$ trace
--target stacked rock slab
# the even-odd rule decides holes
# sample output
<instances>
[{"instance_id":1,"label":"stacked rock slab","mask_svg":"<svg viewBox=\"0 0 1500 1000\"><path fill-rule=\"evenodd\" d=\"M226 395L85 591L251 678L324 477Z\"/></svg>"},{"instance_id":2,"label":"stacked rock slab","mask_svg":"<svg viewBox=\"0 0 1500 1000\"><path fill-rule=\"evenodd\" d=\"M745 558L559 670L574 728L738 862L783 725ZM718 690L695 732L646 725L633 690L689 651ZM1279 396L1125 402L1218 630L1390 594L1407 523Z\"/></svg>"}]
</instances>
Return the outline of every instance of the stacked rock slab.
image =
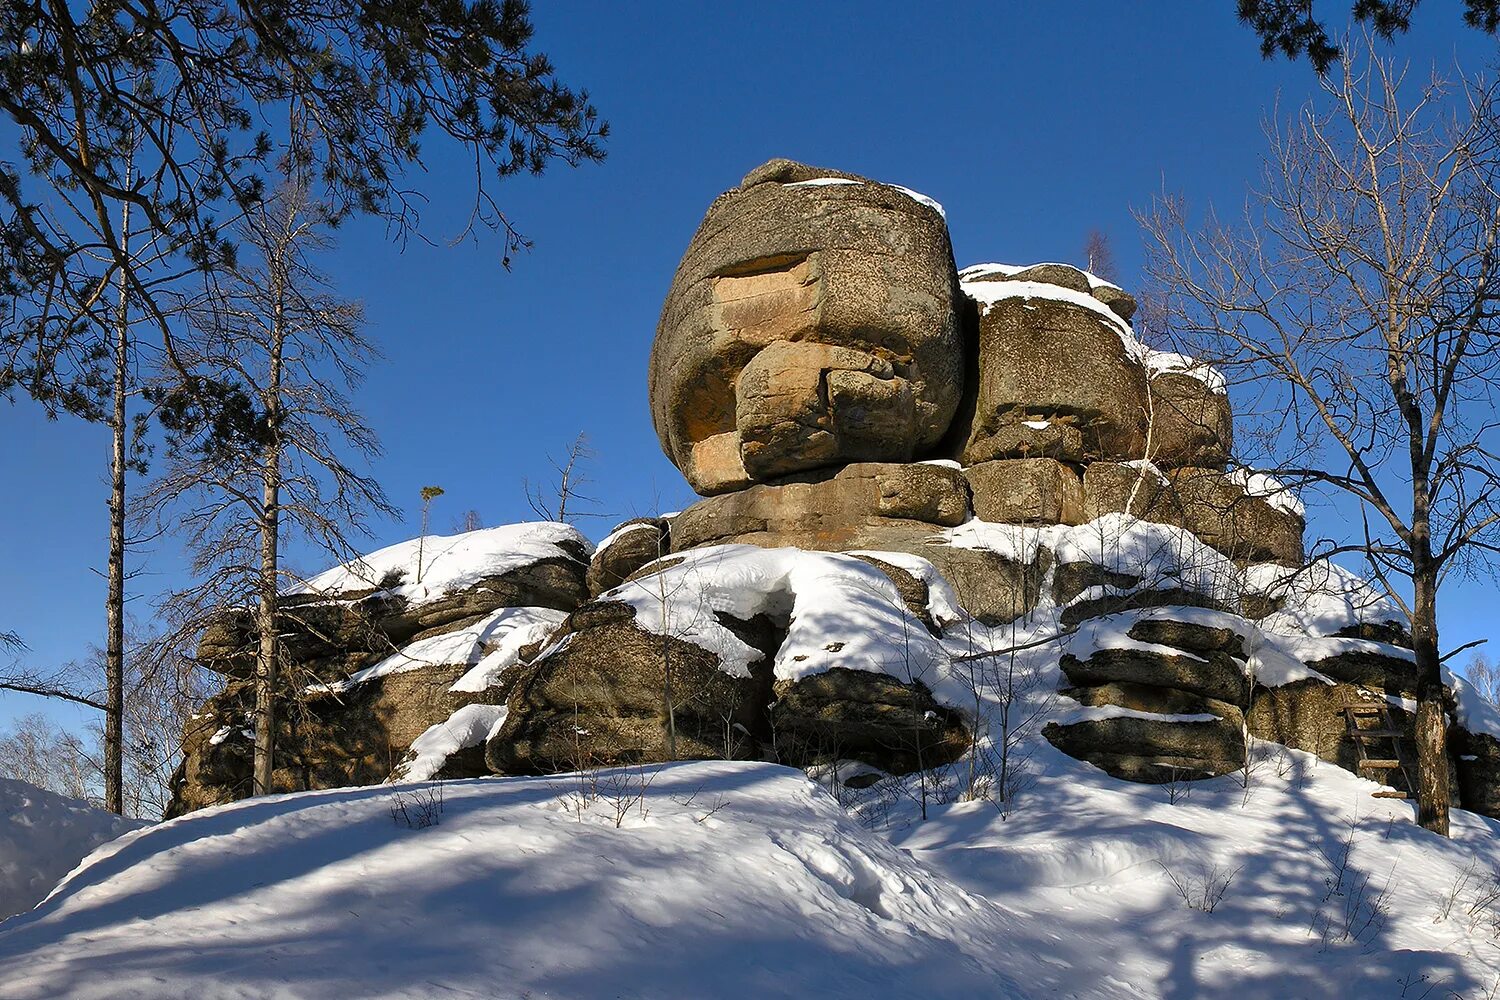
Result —
<instances>
[{"instance_id":1,"label":"stacked rock slab","mask_svg":"<svg viewBox=\"0 0 1500 1000\"><path fill-rule=\"evenodd\" d=\"M1087 708L1104 709L1078 721L1048 724L1043 734L1057 747L1118 777L1151 782L1186 780L1226 773L1242 766L1245 758L1244 726L1250 691L1243 640L1229 616L1192 616L1186 609L1165 609L1102 618L1079 632L1076 638L1093 646L1084 657L1067 652L1059 664L1070 685L1061 694ZM1123 641L1110 642L1105 636L1111 631L1123 633Z\"/></svg>"},{"instance_id":2,"label":"stacked rock slab","mask_svg":"<svg viewBox=\"0 0 1500 1000\"><path fill-rule=\"evenodd\" d=\"M471 663L413 662L391 672L350 683L349 679L423 641L454 634L505 608L574 609L587 599L588 550L564 537L553 554L415 602L381 585L285 597L278 622L283 644L283 667L279 672L273 791L283 792L384 782L418 736L468 703L505 701L509 685L482 691L453 691L454 684ZM251 794L255 697L253 670L257 641L249 613L224 615L204 634L196 654L199 662L224 676L225 688L205 704L185 726L183 760L173 778L169 817Z\"/></svg>"}]
</instances>

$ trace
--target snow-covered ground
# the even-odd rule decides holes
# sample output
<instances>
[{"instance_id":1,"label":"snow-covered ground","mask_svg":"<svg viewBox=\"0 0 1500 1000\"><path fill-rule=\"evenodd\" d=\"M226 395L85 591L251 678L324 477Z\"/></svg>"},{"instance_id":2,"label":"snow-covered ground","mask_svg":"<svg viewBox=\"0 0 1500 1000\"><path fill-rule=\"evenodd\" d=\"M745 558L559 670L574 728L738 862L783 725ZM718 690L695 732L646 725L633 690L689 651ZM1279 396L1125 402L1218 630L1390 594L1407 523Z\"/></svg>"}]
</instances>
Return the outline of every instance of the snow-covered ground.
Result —
<instances>
[{"instance_id":1,"label":"snow-covered ground","mask_svg":"<svg viewBox=\"0 0 1500 1000\"><path fill-rule=\"evenodd\" d=\"M1025 995L1005 943L1021 926L1009 911L958 887L864 828L799 772L764 764L698 763L602 774L597 793L574 778L482 779L447 784L438 825L415 829L392 819L393 797L415 789L365 788L264 798L213 808L122 838L100 851L38 910L0 925L0 990L7 998L454 997L1001 997Z\"/></svg>"},{"instance_id":2,"label":"snow-covered ground","mask_svg":"<svg viewBox=\"0 0 1500 1000\"><path fill-rule=\"evenodd\" d=\"M61 796L15 780L0 778L0 920L33 907L94 848L144 824L138 821L125 819L77 799Z\"/></svg>"},{"instance_id":3,"label":"snow-covered ground","mask_svg":"<svg viewBox=\"0 0 1500 1000\"><path fill-rule=\"evenodd\" d=\"M1118 782L1041 744L1033 761L1034 782L1004 814L985 800L932 807L925 822L906 801L870 829L798 772L760 763L686 763L577 776L481 779L444 784L438 824L416 829L391 814L399 794L415 818L423 786L363 788L273 797L214 808L127 835L99 850L35 911L0 924L0 983L7 998L54 997L642 997L1268 997L1485 997L1500 979L1493 905L1482 905L1500 862L1500 825L1459 811L1451 842L1420 831L1407 803L1370 798L1375 786L1307 755L1267 747L1247 791L1234 777L1199 783L1174 804L1171 789ZM1230 879L1212 913L1188 904L1173 887L1175 878L1201 908L1202 885Z\"/></svg>"}]
</instances>

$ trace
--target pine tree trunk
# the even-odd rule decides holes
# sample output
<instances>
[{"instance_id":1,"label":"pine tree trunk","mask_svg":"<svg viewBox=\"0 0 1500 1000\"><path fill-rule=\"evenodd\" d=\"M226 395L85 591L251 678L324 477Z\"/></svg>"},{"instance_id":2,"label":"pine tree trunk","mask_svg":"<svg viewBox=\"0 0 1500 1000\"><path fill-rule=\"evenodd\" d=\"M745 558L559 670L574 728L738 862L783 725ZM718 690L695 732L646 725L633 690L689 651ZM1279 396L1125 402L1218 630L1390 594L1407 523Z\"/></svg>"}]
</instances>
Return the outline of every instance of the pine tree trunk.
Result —
<instances>
[{"instance_id":1,"label":"pine tree trunk","mask_svg":"<svg viewBox=\"0 0 1500 1000\"><path fill-rule=\"evenodd\" d=\"M1420 571L1415 580L1413 635L1413 646L1419 683L1415 731L1418 758L1416 795L1418 808L1418 823L1426 829L1444 836L1449 836L1450 787L1446 737L1447 723L1437 639L1435 587Z\"/></svg>"}]
</instances>

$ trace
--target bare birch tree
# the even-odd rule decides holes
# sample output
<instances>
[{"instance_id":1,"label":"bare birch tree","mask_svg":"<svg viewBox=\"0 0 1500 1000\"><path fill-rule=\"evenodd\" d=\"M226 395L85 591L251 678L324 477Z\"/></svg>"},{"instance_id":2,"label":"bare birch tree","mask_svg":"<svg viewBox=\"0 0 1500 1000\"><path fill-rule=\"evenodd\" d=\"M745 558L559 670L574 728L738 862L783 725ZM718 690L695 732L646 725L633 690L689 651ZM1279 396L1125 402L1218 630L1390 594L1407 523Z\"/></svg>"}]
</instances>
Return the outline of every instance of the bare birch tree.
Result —
<instances>
[{"instance_id":1,"label":"bare birch tree","mask_svg":"<svg viewBox=\"0 0 1500 1000\"><path fill-rule=\"evenodd\" d=\"M347 559L370 513L394 514L377 482L351 464L375 457L379 444L348 398L375 352L361 332L362 309L335 297L313 256L329 248L325 213L300 186L289 185L248 216L241 233L252 259L212 286L188 316L195 329L194 367L212 373L206 384L232 385L251 401L257 425L247 431L258 444L252 451L220 446L227 437L206 420L190 394L163 399L163 423L171 433L171 462L148 497L148 513L165 520L179 513L200 581L171 599L176 637L190 636L215 616L254 607L256 637L254 793L263 795L272 788L282 616L278 593L289 577L281 556L284 536L294 532L339 559Z\"/></svg>"},{"instance_id":2,"label":"bare birch tree","mask_svg":"<svg viewBox=\"0 0 1500 1000\"><path fill-rule=\"evenodd\" d=\"M1493 84L1481 79L1415 78L1404 68L1372 54L1367 38L1322 85L1322 94L1285 122L1270 121L1263 182L1250 196L1242 223L1228 226L1210 215L1201 232L1191 229L1180 201L1162 197L1141 217L1149 246L1148 270L1187 349L1221 366L1261 416L1255 440L1287 483L1324 492L1341 506L1347 533L1319 555L1359 552L1374 576L1409 616L1419 683L1417 720L1419 822L1432 831L1447 834L1449 798L1442 661L1438 631L1439 589L1457 573L1474 570L1497 551L1500 475L1495 453L1500 356L1496 309L1500 299L1500 131Z\"/></svg>"},{"instance_id":3,"label":"bare birch tree","mask_svg":"<svg viewBox=\"0 0 1500 1000\"><path fill-rule=\"evenodd\" d=\"M580 432L567 448L561 461L548 456L557 478L548 484L535 484L523 478L523 489L533 513L547 520L573 524L579 517L605 516L600 512L579 510L583 506L598 506L597 499L583 493L591 481L587 473L587 464L598 456L588 443L587 433Z\"/></svg>"}]
</instances>

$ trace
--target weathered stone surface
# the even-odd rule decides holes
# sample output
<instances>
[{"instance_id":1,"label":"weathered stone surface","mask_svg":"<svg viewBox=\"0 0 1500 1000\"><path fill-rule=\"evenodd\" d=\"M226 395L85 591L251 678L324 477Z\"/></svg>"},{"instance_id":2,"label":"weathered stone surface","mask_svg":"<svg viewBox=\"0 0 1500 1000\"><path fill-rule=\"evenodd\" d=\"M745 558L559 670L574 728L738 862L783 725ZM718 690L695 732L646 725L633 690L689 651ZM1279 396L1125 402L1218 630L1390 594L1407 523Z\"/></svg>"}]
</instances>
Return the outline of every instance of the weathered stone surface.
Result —
<instances>
[{"instance_id":1,"label":"weathered stone surface","mask_svg":"<svg viewBox=\"0 0 1500 1000\"><path fill-rule=\"evenodd\" d=\"M751 541L756 544L787 545L826 551L861 547L858 540L868 527L890 520L919 522L935 526L956 526L969 516L969 484L960 472L942 465L861 463L832 472L808 474L774 484L759 484L738 492L704 499L673 518L672 544L675 551L731 541ZM748 538L760 534L777 536L774 542Z\"/></svg>"},{"instance_id":2,"label":"weathered stone surface","mask_svg":"<svg viewBox=\"0 0 1500 1000\"><path fill-rule=\"evenodd\" d=\"M902 461L935 445L945 433L963 388L963 362L954 304L957 282L945 223L939 213L894 187L785 161L774 161L754 171L712 205L680 264L664 307L652 353L650 385L653 419L667 454L701 493L721 492L749 480L856 460ZM804 184L820 177L840 177L850 183Z\"/></svg>"},{"instance_id":3,"label":"weathered stone surface","mask_svg":"<svg viewBox=\"0 0 1500 1000\"><path fill-rule=\"evenodd\" d=\"M1500 741L1487 734L1469 732L1456 726L1449 729L1452 755L1456 768L1456 786L1462 807L1495 818L1500 818Z\"/></svg>"},{"instance_id":4,"label":"weathered stone surface","mask_svg":"<svg viewBox=\"0 0 1500 1000\"><path fill-rule=\"evenodd\" d=\"M1387 693L1414 696L1418 688L1418 672L1415 662L1400 655L1399 650L1382 651L1377 643L1357 644L1352 648L1337 648L1338 644L1326 655L1319 655L1318 644L1315 640L1303 645L1301 652L1307 659L1308 666L1336 680L1379 689Z\"/></svg>"},{"instance_id":5,"label":"weathered stone surface","mask_svg":"<svg viewBox=\"0 0 1500 1000\"><path fill-rule=\"evenodd\" d=\"M1071 265L1060 263L1038 263L1010 273L996 272L981 277L976 280L997 281L1031 281L1054 285L1087 294L1091 294L1091 284L1086 273L1078 268Z\"/></svg>"},{"instance_id":6,"label":"weathered stone surface","mask_svg":"<svg viewBox=\"0 0 1500 1000\"><path fill-rule=\"evenodd\" d=\"M1064 627L1071 628L1089 619L1125 611L1150 608L1196 607L1227 611L1209 595L1177 587L1167 588L1141 588L1122 594L1106 594L1073 602L1062 611L1060 620Z\"/></svg>"},{"instance_id":7,"label":"weathered stone surface","mask_svg":"<svg viewBox=\"0 0 1500 1000\"><path fill-rule=\"evenodd\" d=\"M1129 323L1137 310L1137 301L1133 296L1114 285L1106 284L1098 284L1093 287L1092 292L1094 297L1106 305L1117 315Z\"/></svg>"},{"instance_id":8,"label":"weathered stone surface","mask_svg":"<svg viewBox=\"0 0 1500 1000\"><path fill-rule=\"evenodd\" d=\"M973 465L986 463L995 460L1041 458L1077 463L1085 461L1087 456L1083 434L1079 427L1062 420L1028 420L1019 423L999 425L986 437L969 448L964 454L966 460Z\"/></svg>"},{"instance_id":9,"label":"weathered stone surface","mask_svg":"<svg viewBox=\"0 0 1500 1000\"><path fill-rule=\"evenodd\" d=\"M1157 508L1172 511L1180 520L1166 522L1180 524L1210 545L1240 562L1274 562L1291 566L1300 565L1303 557L1302 536L1304 525L1302 518L1279 509L1262 497L1250 495L1228 475L1210 469L1182 468L1167 472L1172 487Z\"/></svg>"},{"instance_id":10,"label":"weathered stone surface","mask_svg":"<svg viewBox=\"0 0 1500 1000\"><path fill-rule=\"evenodd\" d=\"M745 366L738 379L736 416L743 465L749 478L760 481L833 463L883 459L909 461L916 436L914 400L909 382L896 377L891 363L868 352L823 344L779 341L765 347Z\"/></svg>"},{"instance_id":11,"label":"weathered stone surface","mask_svg":"<svg viewBox=\"0 0 1500 1000\"><path fill-rule=\"evenodd\" d=\"M281 792L375 784L385 780L416 738L466 704L504 700L505 687L479 693L455 693L448 689L469 667L462 664L433 666L386 675L336 693L309 693L282 677L272 790ZM254 690L250 681L232 680L221 694L210 700L187 726L184 736L184 759L173 778L168 817L246 797L250 792L254 744L248 733L253 726Z\"/></svg>"},{"instance_id":12,"label":"weathered stone surface","mask_svg":"<svg viewBox=\"0 0 1500 1000\"><path fill-rule=\"evenodd\" d=\"M970 466L965 471L971 489L974 514L988 522L1055 524L1077 525L1083 523L1083 492L1080 478L1073 468L1051 458L1033 458L985 462Z\"/></svg>"},{"instance_id":13,"label":"weathered stone surface","mask_svg":"<svg viewBox=\"0 0 1500 1000\"><path fill-rule=\"evenodd\" d=\"M773 759L798 768L838 759L858 760L894 774L949 762L962 754L969 739L958 715L937 705L921 682L910 683L879 673L837 668L794 681L773 681L770 663L785 631L766 618L742 623L721 615L719 620L764 654L745 677L732 677L720 670L715 656L699 646L640 630L628 605L603 600L583 606L568 620L569 642L521 673L508 703L507 721L487 745L486 758L492 770L507 774L530 774L673 759L665 704L669 667L673 694L677 758ZM925 593L902 591L909 603L925 603ZM903 573L905 588L921 588L921 582Z\"/></svg>"},{"instance_id":14,"label":"weathered stone surface","mask_svg":"<svg viewBox=\"0 0 1500 1000\"><path fill-rule=\"evenodd\" d=\"M607 546L601 546L590 564L587 576L589 594L594 597L620 584L642 567L670 551L670 528L665 518L638 518L624 523L613 532L613 541Z\"/></svg>"},{"instance_id":15,"label":"weathered stone surface","mask_svg":"<svg viewBox=\"0 0 1500 1000\"><path fill-rule=\"evenodd\" d=\"M1232 416L1227 395L1213 391L1203 380L1182 372L1163 372L1149 379L1149 456L1161 469L1188 466L1223 470L1233 450Z\"/></svg>"},{"instance_id":16,"label":"weathered stone surface","mask_svg":"<svg viewBox=\"0 0 1500 1000\"><path fill-rule=\"evenodd\" d=\"M965 463L1018 455L998 454L995 445L1002 432L1014 434L1013 428L1042 423L1072 425L1079 433L1082 453L1052 455L1067 460L1130 458L1143 455L1146 405L1144 368L1128 354L1114 322L1093 309L1071 302L1041 297L1013 297L980 307L978 342L978 387L974 415L964 451Z\"/></svg>"},{"instance_id":17,"label":"weathered stone surface","mask_svg":"<svg viewBox=\"0 0 1500 1000\"><path fill-rule=\"evenodd\" d=\"M905 552L928 559L953 586L964 608L987 625L1011 621L1036 607L1051 555L1043 549L1028 563L995 552L947 545L937 529L958 524L968 517L969 485L961 472L943 465L921 463L905 465L865 464L850 466L834 475L813 474L776 484L759 484L741 492L707 498L672 518L672 546L677 552L712 544L741 543L772 547L792 546L821 551L875 550Z\"/></svg>"},{"instance_id":18,"label":"weathered stone surface","mask_svg":"<svg viewBox=\"0 0 1500 1000\"><path fill-rule=\"evenodd\" d=\"M570 611L589 597L586 579L588 562L581 552L579 559L548 559L499 575L488 577L469 587L415 605L373 590L349 592L336 602L318 594L285 598L279 624L286 661L296 664L304 678L333 682L372 664L414 640L456 629L505 607L543 607ZM206 629L195 656L200 663L217 672L240 678L252 676L258 642L251 613L227 614Z\"/></svg>"},{"instance_id":19,"label":"weathered stone surface","mask_svg":"<svg viewBox=\"0 0 1500 1000\"><path fill-rule=\"evenodd\" d=\"M468 664L432 665L375 678L346 689L337 685L352 673L377 663L413 641L454 631L506 607L544 607L569 611L587 598L584 560L549 559L500 575L416 606L373 590L349 592L341 602L321 597L290 599L280 620L285 657L292 667L281 672L273 782L276 792L373 784L385 780L415 738L468 703L504 701L509 682L481 693L454 693L448 689L468 668ZM216 623L205 635L197 653L200 661L229 677L225 690L208 702L184 729L184 759L173 779L169 816L249 795L253 742L243 732L251 728L255 698L251 677L256 640L249 615L232 615ZM317 683L336 686L320 691Z\"/></svg>"},{"instance_id":20,"label":"weathered stone surface","mask_svg":"<svg viewBox=\"0 0 1500 1000\"><path fill-rule=\"evenodd\" d=\"M1249 702L1249 683L1243 663L1222 651L1209 652L1201 657L1190 654L1172 654L1132 648L1120 649L1097 649L1086 660L1067 653L1061 657L1059 665L1071 683L1077 686L1093 686L1121 683L1173 689L1237 705Z\"/></svg>"},{"instance_id":21,"label":"weathered stone surface","mask_svg":"<svg viewBox=\"0 0 1500 1000\"><path fill-rule=\"evenodd\" d=\"M1060 695L1086 706L1097 707L1115 706L1143 712L1165 715L1215 714L1239 729L1244 720L1243 710L1234 704L1174 689L1126 683L1111 683L1097 686L1064 688L1059 691Z\"/></svg>"},{"instance_id":22,"label":"weathered stone surface","mask_svg":"<svg viewBox=\"0 0 1500 1000\"><path fill-rule=\"evenodd\" d=\"M1095 462L1086 469L1083 477L1084 511L1088 518L1119 511L1151 521L1185 528L1209 545L1242 564L1268 561L1289 566L1301 565L1303 518L1275 506L1263 497L1251 495L1229 474L1210 468L1184 467L1162 472L1138 463Z\"/></svg>"},{"instance_id":23,"label":"weathered stone surface","mask_svg":"<svg viewBox=\"0 0 1500 1000\"><path fill-rule=\"evenodd\" d=\"M979 622L991 626L1009 623L1028 613L1038 605L1051 558L1050 550L1039 547L1031 561L1021 561L993 551L927 543L918 540L915 544L898 539L882 539L878 547L910 552L928 559L953 588L961 606Z\"/></svg>"},{"instance_id":24,"label":"weathered stone surface","mask_svg":"<svg viewBox=\"0 0 1500 1000\"><path fill-rule=\"evenodd\" d=\"M1244 758L1243 732L1239 725L1223 719L1188 722L1122 717L1068 723L1048 723L1042 734L1062 752L1086 761L1119 778L1146 783L1162 783L1212 777L1228 773L1242 766Z\"/></svg>"},{"instance_id":25,"label":"weathered stone surface","mask_svg":"<svg viewBox=\"0 0 1500 1000\"><path fill-rule=\"evenodd\" d=\"M770 680L764 669L750 678L734 678L720 670L713 654L691 643L646 632L634 623L634 609L618 602L602 601L585 604L566 621L567 644L535 664L521 668L510 696L506 723L487 743L486 758L492 770L505 774L532 774L670 760L665 687L670 669L675 715L677 759L758 759L764 707L770 700ZM764 623L741 626L745 637L765 646L771 633Z\"/></svg>"},{"instance_id":26,"label":"weathered stone surface","mask_svg":"<svg viewBox=\"0 0 1500 1000\"><path fill-rule=\"evenodd\" d=\"M1182 621L1157 613L1141 619L1128 628L1127 636L1138 641L1169 646L1201 656L1221 651L1240 661L1247 660L1244 648L1243 633L1250 631L1248 624L1240 632L1229 626L1213 626L1191 621Z\"/></svg>"},{"instance_id":27,"label":"weathered stone surface","mask_svg":"<svg viewBox=\"0 0 1500 1000\"><path fill-rule=\"evenodd\" d=\"M1096 461L1085 468L1082 478L1083 507L1085 519L1091 520L1109 513L1126 513L1136 517L1146 518L1167 505L1161 503L1162 496L1170 487L1163 473L1152 464L1140 461L1130 462Z\"/></svg>"},{"instance_id":28,"label":"weathered stone surface","mask_svg":"<svg viewBox=\"0 0 1500 1000\"><path fill-rule=\"evenodd\" d=\"M895 775L953 762L968 749L968 734L957 713L938 705L922 683L907 684L885 674L837 668L796 681L776 681L774 688L776 700L771 712L779 758L785 763L796 761L798 766L841 759L855 759Z\"/></svg>"},{"instance_id":29,"label":"weathered stone surface","mask_svg":"<svg viewBox=\"0 0 1500 1000\"><path fill-rule=\"evenodd\" d=\"M1091 562L1067 562L1057 566L1053 574L1052 595L1054 602L1060 605L1066 605L1074 601L1079 595L1095 587L1126 589L1138 586L1141 578L1136 575L1113 571Z\"/></svg>"},{"instance_id":30,"label":"weathered stone surface","mask_svg":"<svg viewBox=\"0 0 1500 1000\"><path fill-rule=\"evenodd\" d=\"M1343 709L1368 702L1370 697L1353 684L1329 685L1314 678L1272 688L1257 687L1248 717L1250 732L1256 737L1308 752L1348 770L1356 771L1358 758L1353 739L1348 734ZM1413 718L1395 706L1390 706L1391 719L1406 739L1411 739ZM1366 774L1366 777L1380 778L1379 774Z\"/></svg>"}]
</instances>

